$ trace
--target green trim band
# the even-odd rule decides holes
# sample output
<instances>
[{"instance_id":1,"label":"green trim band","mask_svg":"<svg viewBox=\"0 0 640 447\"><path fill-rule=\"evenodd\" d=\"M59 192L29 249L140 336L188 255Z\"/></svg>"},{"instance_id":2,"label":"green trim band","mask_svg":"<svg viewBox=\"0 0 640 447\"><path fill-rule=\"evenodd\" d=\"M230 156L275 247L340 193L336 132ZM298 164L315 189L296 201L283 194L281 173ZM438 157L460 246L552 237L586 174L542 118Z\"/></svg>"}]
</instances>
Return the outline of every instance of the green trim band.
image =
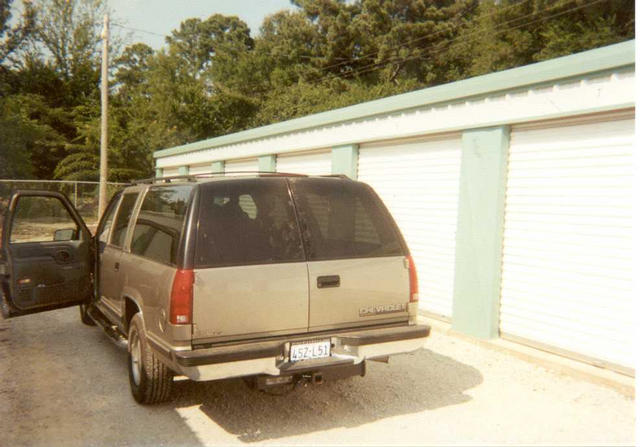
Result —
<instances>
[{"instance_id":1,"label":"green trim band","mask_svg":"<svg viewBox=\"0 0 640 447\"><path fill-rule=\"evenodd\" d=\"M156 168L155 171L155 177L157 178L161 178L163 175L163 168Z\"/></svg>"},{"instance_id":2,"label":"green trim band","mask_svg":"<svg viewBox=\"0 0 640 447\"><path fill-rule=\"evenodd\" d=\"M358 152L359 145L355 144L350 145L340 146L332 148L332 174L341 174L346 175L355 181L357 178Z\"/></svg>"},{"instance_id":3,"label":"green trim band","mask_svg":"<svg viewBox=\"0 0 640 447\"><path fill-rule=\"evenodd\" d=\"M276 172L276 155L272 154L264 155L258 157L258 170L265 172Z\"/></svg>"},{"instance_id":4,"label":"green trim band","mask_svg":"<svg viewBox=\"0 0 640 447\"><path fill-rule=\"evenodd\" d=\"M447 84L342 108L205 140L181 146L156 151L153 155L156 158L188 153L281 134L384 114L417 108L435 104L445 104L464 99L565 79L587 74L602 72L616 68L635 65L635 40L629 40L621 43L508 70L489 74Z\"/></svg>"},{"instance_id":5,"label":"green trim band","mask_svg":"<svg viewBox=\"0 0 640 447\"><path fill-rule=\"evenodd\" d=\"M178 169L178 175L188 175L189 173L189 166L180 166Z\"/></svg>"},{"instance_id":6,"label":"green trim band","mask_svg":"<svg viewBox=\"0 0 640 447\"><path fill-rule=\"evenodd\" d=\"M215 161L211 163L211 169L213 173L224 173L225 171L225 162L223 161Z\"/></svg>"}]
</instances>

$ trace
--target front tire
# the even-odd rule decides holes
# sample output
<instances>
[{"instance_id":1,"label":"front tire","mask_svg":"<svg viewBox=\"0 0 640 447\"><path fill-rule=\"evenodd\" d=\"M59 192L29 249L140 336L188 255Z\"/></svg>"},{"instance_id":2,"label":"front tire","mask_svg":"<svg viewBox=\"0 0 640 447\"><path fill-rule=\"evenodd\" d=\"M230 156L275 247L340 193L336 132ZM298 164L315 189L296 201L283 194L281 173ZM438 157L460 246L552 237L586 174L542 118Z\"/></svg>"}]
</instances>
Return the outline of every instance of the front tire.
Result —
<instances>
[{"instance_id":1,"label":"front tire","mask_svg":"<svg viewBox=\"0 0 640 447\"><path fill-rule=\"evenodd\" d=\"M91 318L88 314L88 310L89 306L87 303L81 303L79 306L80 316L82 323L88 326L94 326L97 324Z\"/></svg>"},{"instance_id":2,"label":"front tire","mask_svg":"<svg viewBox=\"0 0 640 447\"><path fill-rule=\"evenodd\" d=\"M170 397L173 381L173 373L165 364L160 361L156 355L149 347L144 334L141 314L138 313L131 318L128 341L128 366L131 391L136 401L142 404L153 404L167 401Z\"/></svg>"}]
</instances>

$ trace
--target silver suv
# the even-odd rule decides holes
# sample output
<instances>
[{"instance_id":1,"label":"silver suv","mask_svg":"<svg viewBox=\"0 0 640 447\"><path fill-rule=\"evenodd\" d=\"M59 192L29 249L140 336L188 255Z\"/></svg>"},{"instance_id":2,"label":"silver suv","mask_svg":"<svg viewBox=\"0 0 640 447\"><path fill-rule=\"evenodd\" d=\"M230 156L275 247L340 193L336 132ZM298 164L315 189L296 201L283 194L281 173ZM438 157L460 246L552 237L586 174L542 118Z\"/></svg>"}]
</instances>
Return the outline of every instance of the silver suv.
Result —
<instances>
[{"instance_id":1,"label":"silver suv","mask_svg":"<svg viewBox=\"0 0 640 447\"><path fill-rule=\"evenodd\" d=\"M365 360L387 360L389 355L413 351L423 346L430 327L417 325L417 276L408 248L387 209L368 185L338 176L314 177L294 175L263 174L238 176L180 177L130 186L113 197L92 236L80 215L62 194L40 191L18 191L12 195L5 218L0 263L3 314L6 318L80 304L81 320L86 324L99 324L112 336L128 340L130 385L134 398L141 403L160 402L169 399L174 374L198 381L243 377L260 389L307 381L320 384L323 380L365 374Z\"/></svg>"}]
</instances>

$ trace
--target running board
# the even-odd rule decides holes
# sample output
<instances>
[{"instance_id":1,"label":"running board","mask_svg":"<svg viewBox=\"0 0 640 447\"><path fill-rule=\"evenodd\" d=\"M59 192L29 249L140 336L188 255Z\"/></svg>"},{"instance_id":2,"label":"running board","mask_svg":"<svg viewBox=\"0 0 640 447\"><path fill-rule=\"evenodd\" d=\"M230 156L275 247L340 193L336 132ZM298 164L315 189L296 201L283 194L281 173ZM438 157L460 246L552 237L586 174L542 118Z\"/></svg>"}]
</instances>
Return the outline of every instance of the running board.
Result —
<instances>
[{"instance_id":1,"label":"running board","mask_svg":"<svg viewBox=\"0 0 640 447\"><path fill-rule=\"evenodd\" d=\"M119 347L126 348L128 344L127 340L121 333L118 329L117 326L112 324L108 319L97 307L92 305L88 309L87 313L92 320L100 327L101 327L110 339Z\"/></svg>"}]
</instances>

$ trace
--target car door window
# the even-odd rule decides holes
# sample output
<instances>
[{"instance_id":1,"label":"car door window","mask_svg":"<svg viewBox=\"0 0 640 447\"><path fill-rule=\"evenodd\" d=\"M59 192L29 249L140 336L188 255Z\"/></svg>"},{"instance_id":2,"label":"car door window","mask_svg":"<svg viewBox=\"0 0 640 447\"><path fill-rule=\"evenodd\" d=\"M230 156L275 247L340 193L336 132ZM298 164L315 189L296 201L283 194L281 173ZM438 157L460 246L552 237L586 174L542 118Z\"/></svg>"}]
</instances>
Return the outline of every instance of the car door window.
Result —
<instances>
[{"instance_id":1,"label":"car door window","mask_svg":"<svg viewBox=\"0 0 640 447\"><path fill-rule=\"evenodd\" d=\"M103 221L99 230L98 237L99 242L106 243L108 242L109 233L112 226L113 221L117 207L120 198L119 194L112 199L112 200L108 207Z\"/></svg>"},{"instance_id":2,"label":"car door window","mask_svg":"<svg viewBox=\"0 0 640 447\"><path fill-rule=\"evenodd\" d=\"M23 196L18 199L14 214L10 237L10 243L44 242L78 240L80 236L79 228L62 202L57 197L29 196Z\"/></svg>"},{"instance_id":3,"label":"car door window","mask_svg":"<svg viewBox=\"0 0 640 447\"><path fill-rule=\"evenodd\" d=\"M111 237L111 245L122 248L124 244L127 232L127 229L132 216L135 205L138 195L138 193L131 193L127 194L124 194L113 225L113 229Z\"/></svg>"},{"instance_id":4,"label":"car door window","mask_svg":"<svg viewBox=\"0 0 640 447\"><path fill-rule=\"evenodd\" d=\"M90 233L82 219L65 196L59 193L47 191L17 191L10 200L10 208L5 222L7 234L2 235L6 245L3 249L3 263L9 267L11 274L4 277L2 287L6 298L4 311L13 316L44 311L81 303L90 294L91 274L91 252Z\"/></svg>"},{"instance_id":5,"label":"car door window","mask_svg":"<svg viewBox=\"0 0 640 447\"><path fill-rule=\"evenodd\" d=\"M146 194L136 221L131 244L131 253L165 264L176 265L178 244L183 230L188 205L193 186L177 186L175 187L161 187L151 188Z\"/></svg>"}]
</instances>

